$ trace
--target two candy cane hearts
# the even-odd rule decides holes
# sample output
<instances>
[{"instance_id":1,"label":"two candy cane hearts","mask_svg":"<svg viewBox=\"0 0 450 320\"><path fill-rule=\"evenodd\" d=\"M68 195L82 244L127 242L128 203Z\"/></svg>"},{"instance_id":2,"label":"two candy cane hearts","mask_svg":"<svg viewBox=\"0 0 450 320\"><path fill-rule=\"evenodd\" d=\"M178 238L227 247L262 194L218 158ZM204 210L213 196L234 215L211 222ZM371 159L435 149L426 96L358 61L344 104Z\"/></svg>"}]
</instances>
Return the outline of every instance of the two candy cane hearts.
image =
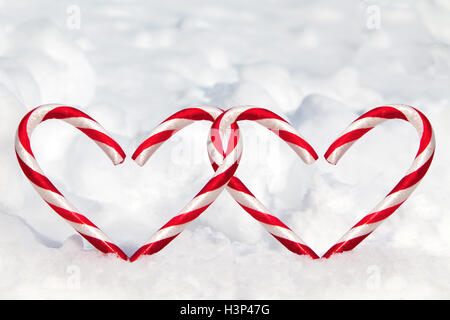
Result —
<instances>
[{"instance_id":1,"label":"two candy cane hearts","mask_svg":"<svg viewBox=\"0 0 450 320\"><path fill-rule=\"evenodd\" d=\"M164 225L143 245L130 258L115 244L92 222L74 207L43 173L33 154L30 143L30 136L39 123L51 119L59 119L74 126L94 141L117 166L125 160L125 154L119 145L112 139L101 125L86 114L73 107L52 104L38 107L26 114L19 124L15 144L16 155L21 169L44 201L82 236L96 248L104 253L112 253L125 260L134 261L143 255L152 255L164 248L215 201L225 188L236 202L282 244L289 250L300 255L306 255L314 259L320 258L300 237L279 219L273 215L251 192L235 174L242 154L242 142L239 132L238 121L247 120L256 122L273 132L290 146L306 164L312 163L319 158L314 150L287 121L267 109L252 107L236 107L225 111L212 107L187 108L176 113L165 120L153 130L148 138L138 146L132 157L138 165L143 166L156 150L173 135L185 127L197 121L212 121L207 148L214 174L204 186L184 208ZM330 146L325 154L326 160L335 165L348 149L360 138L377 125L389 119L400 119L411 123L416 129L420 138L419 149L407 173L373 210L365 216L338 240L322 257L328 258L332 255L353 249L401 206L412 193L426 173L432 161L435 148L434 134L430 122L421 112L412 107L404 105L394 105L375 108L356 119Z\"/></svg>"}]
</instances>

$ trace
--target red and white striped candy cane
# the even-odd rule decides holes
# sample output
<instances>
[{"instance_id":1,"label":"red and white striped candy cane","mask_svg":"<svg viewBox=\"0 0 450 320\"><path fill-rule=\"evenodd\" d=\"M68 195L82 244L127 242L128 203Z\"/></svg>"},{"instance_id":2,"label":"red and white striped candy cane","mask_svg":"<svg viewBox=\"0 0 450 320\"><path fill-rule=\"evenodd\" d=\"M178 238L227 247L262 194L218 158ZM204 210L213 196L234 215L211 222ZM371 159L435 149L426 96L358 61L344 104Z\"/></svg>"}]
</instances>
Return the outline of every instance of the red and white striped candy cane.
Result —
<instances>
[{"instance_id":1,"label":"red and white striped candy cane","mask_svg":"<svg viewBox=\"0 0 450 320\"><path fill-rule=\"evenodd\" d=\"M196 196L181 210L181 213L171 219L163 226L141 247L131 256L130 261L133 262L143 255L152 255L163 249L167 245L185 229L187 225L195 219L210 206L224 189L235 172L242 154L242 144L239 134L239 130L237 126L232 126L232 134L235 139L230 145L230 151L215 172L213 176ZM165 121L153 131L149 138L144 141L137 149L132 157L138 164L142 166L161 144L177 131L179 130L179 124L183 122L185 126L204 116L208 121L210 116L207 112L196 114L189 109L180 111Z\"/></svg>"},{"instance_id":2,"label":"red and white striped candy cane","mask_svg":"<svg viewBox=\"0 0 450 320\"><path fill-rule=\"evenodd\" d=\"M332 164L336 164L348 149L360 138L376 126L381 123L389 119L400 119L410 122L416 129L420 137L419 149L413 162L411 167L390 193L368 214L355 225L334 245L322 256L328 258L333 254L351 250L355 247L377 228L382 222L392 214L405 202L415 189L425 175L429 168L433 158L435 150L435 140L433 130L429 121L423 113L412 107L404 105L393 105L391 106L384 106L376 108L366 113L353 122L331 145L325 154L326 160Z\"/></svg>"},{"instance_id":3,"label":"red and white striped candy cane","mask_svg":"<svg viewBox=\"0 0 450 320\"><path fill-rule=\"evenodd\" d=\"M268 211L254 196L242 182L237 177L233 176L227 186L227 190L241 206L245 210L257 220L277 239L290 250L298 254L306 254L313 258L319 258L309 247L304 244L302 240L279 219L271 215ZM151 133L149 138L140 145L132 157L138 164L143 165L156 150L175 133L195 121L203 120L212 121L216 119L222 114L223 110L213 107L200 107L198 108L189 108L178 112L164 121ZM265 109L249 107L243 107L236 110L242 113L238 120L254 120L277 133L280 133L280 137L291 145L293 149L301 155L305 162L310 163L317 159L317 155L308 143L301 138L295 130L284 120L275 114ZM209 156L214 170L216 170L222 162L225 156L222 146L220 135L214 134L220 132L213 129L210 133L210 139L208 145ZM216 144L211 143L214 135ZM218 121L213 125L218 125Z\"/></svg>"},{"instance_id":4,"label":"red and white striped candy cane","mask_svg":"<svg viewBox=\"0 0 450 320\"><path fill-rule=\"evenodd\" d=\"M295 151L306 164L312 164L318 157L314 150L299 134L288 122L273 112L266 109L249 106L233 107L224 113L222 118L218 118L211 127L210 134L210 139L208 142L208 153L214 169L220 165L224 157L222 136L229 130L230 125L242 120L249 120L254 121L278 135L284 141ZM239 178L233 177L227 186L227 190L230 194L241 207L255 219L273 236L289 250L300 255L307 255L314 259L319 258L315 252L295 233L279 219L271 214L267 208L258 200L242 182Z\"/></svg>"},{"instance_id":5,"label":"red and white striped candy cane","mask_svg":"<svg viewBox=\"0 0 450 320\"><path fill-rule=\"evenodd\" d=\"M27 113L21 121L18 128L15 143L15 149L17 158L20 166L25 175L42 198L52 209L68 223L83 237L95 247L102 252L107 253L113 253L124 260L128 259L127 255L116 245L94 224L71 205L43 173L34 156L31 148L30 139L33 130L42 122L51 119L59 119L72 125L88 136L102 149L115 165L122 163L125 158L125 154L121 148L108 134L102 126L86 114L75 108L67 106L54 104L39 106Z\"/></svg>"}]
</instances>

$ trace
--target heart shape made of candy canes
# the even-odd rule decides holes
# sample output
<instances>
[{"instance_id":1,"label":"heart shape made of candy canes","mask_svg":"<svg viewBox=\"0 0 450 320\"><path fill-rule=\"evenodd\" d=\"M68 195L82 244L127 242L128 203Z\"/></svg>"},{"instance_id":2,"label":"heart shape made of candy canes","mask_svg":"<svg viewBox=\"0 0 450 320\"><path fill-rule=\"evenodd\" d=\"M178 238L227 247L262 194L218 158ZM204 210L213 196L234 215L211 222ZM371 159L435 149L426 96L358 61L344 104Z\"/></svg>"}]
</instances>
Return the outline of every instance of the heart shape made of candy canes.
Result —
<instances>
[{"instance_id":1,"label":"heart shape made of candy canes","mask_svg":"<svg viewBox=\"0 0 450 320\"><path fill-rule=\"evenodd\" d=\"M393 105L375 108L356 119L331 145L325 154L327 161L332 164L336 164L353 143L379 124L389 119L400 119L410 122L416 129L420 137L419 149L411 167L406 174L386 197L368 214L351 228L342 238L321 257L328 258L334 254L352 250L379 226L382 222L396 211L412 193L426 173L433 158L435 147L434 134L429 120L419 111L412 107L404 105ZM282 139L289 143L296 143L296 139L289 135L293 129L287 122L271 111L259 108L245 106L232 108L223 113L221 109L209 107L199 108L188 108L174 114L157 127L147 140L138 147L133 157L140 165L144 164L156 149L178 131L195 121L205 120L214 121L210 133L210 139L208 143L208 152L212 166L216 170L226 154L223 150L221 137L228 126L236 125L237 121L244 119L251 119L279 134ZM292 252L307 255L314 259L320 258L317 254L298 237L293 231L277 218L271 214L264 206L237 177L233 176L228 184L226 189L244 210L261 223L263 227ZM316 159L314 150L310 148L309 155Z\"/></svg>"},{"instance_id":2,"label":"heart shape made of candy canes","mask_svg":"<svg viewBox=\"0 0 450 320\"><path fill-rule=\"evenodd\" d=\"M121 148L106 132L104 128L88 115L73 107L54 104L49 104L38 107L30 111L21 121L18 128L15 144L16 154L20 167L42 198L53 210L70 224L76 231L96 248L105 253L112 253L127 261L129 257L101 231L98 227L71 205L43 173L31 149L30 136L39 123L51 119L60 119L74 126L93 140L107 155L116 165L122 163L125 158L125 154ZM182 210L180 214L173 218L167 223L145 244L132 255L129 261L134 261L141 256L147 254L154 254L162 249L184 230L188 223L194 220L211 205L226 186L236 171L242 152L242 145L237 124L229 124L233 133L225 156L221 164L217 167L213 176L200 191ZM297 149L298 154L307 160L308 156ZM308 148L313 149L304 141ZM297 134L299 139L303 139Z\"/></svg>"},{"instance_id":3,"label":"heart shape made of candy canes","mask_svg":"<svg viewBox=\"0 0 450 320\"><path fill-rule=\"evenodd\" d=\"M226 123L230 125L231 118L228 110L226 121L218 118L224 115L224 110L214 107L197 107L184 109L174 114L162 122L136 150L132 157L139 165L144 165L154 152L166 141L177 132L196 121L208 121L213 122L210 132L208 143L208 154L214 170L216 170L226 154L222 147L222 139L218 125ZM303 240L278 218L270 214L264 206L251 192L238 177L233 176L227 185L226 189L239 205L254 218L271 234L289 250L300 255L304 254L314 258L318 258L314 251L305 244ZM278 135L308 164L313 163L318 157L313 148L302 138L297 134L295 129L286 121L274 113L266 109L253 107L237 107L229 109L234 111L234 122L245 120L253 120Z\"/></svg>"},{"instance_id":4,"label":"heart shape made of candy canes","mask_svg":"<svg viewBox=\"0 0 450 320\"><path fill-rule=\"evenodd\" d=\"M21 121L18 128L15 144L16 155L21 168L41 197L53 210L70 224L76 231L96 248L105 253L112 253L127 261L129 257L101 231L98 227L71 205L43 173L32 152L30 141L31 134L38 124L49 119L60 119L74 126L96 142L112 161L116 165L122 163L125 158L125 154L118 144L108 135L102 126L86 114L75 108L61 105L51 104L38 107L30 111ZM199 214L207 209L222 191L237 168L239 159L242 153L242 142L238 138L233 147L234 151L227 156L222 165L194 198L183 209L180 216L188 216L194 214ZM156 241L152 249L158 251L179 234L184 227L175 225L171 226L167 225L163 230L156 235L161 241Z\"/></svg>"},{"instance_id":5,"label":"heart shape made of candy canes","mask_svg":"<svg viewBox=\"0 0 450 320\"><path fill-rule=\"evenodd\" d=\"M155 151L166 141L177 132L196 121L208 121L213 122L210 132L208 143L208 152L213 169L217 171L228 154L233 151L233 134L238 127L236 122L244 120L254 121L275 133L293 149L305 163L310 164L319 158L314 150L297 132L289 123L274 113L266 109L251 107L235 107L225 112L221 109L213 107L198 107L184 109L174 114L165 120L151 132L149 136L136 150L132 157L140 166L144 165ZM301 255L307 255L313 258L318 258L314 251L310 248L287 226L280 220L271 214L263 205L237 177L233 175L225 188L239 205L254 218L261 223L264 228L292 252ZM141 254L152 254L156 252L152 247L161 239L154 236L130 259L134 262ZM164 226L158 232L169 226L177 225L182 226L193 220L191 216L177 216L171 220ZM229 134L227 153L223 149L221 136L229 128ZM157 246L159 250L163 248Z\"/></svg>"}]
</instances>

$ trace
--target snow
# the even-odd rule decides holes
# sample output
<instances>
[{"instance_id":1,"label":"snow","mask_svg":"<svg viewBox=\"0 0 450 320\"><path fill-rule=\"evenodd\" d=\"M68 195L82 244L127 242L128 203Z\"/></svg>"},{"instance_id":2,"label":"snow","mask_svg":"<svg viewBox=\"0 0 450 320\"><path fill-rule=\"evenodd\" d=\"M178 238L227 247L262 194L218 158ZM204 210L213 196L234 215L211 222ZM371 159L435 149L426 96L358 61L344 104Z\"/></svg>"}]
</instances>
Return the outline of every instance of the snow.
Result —
<instances>
[{"instance_id":1,"label":"snow","mask_svg":"<svg viewBox=\"0 0 450 320\"><path fill-rule=\"evenodd\" d=\"M450 216L447 212L450 172L446 139L450 137L448 89L450 85L450 4L446 1L268 1L166 1L130 2L84 1L0 1L0 188L0 298L136 298L199 299L426 298L450 298ZM44 103L61 103L77 106L102 123L128 154L128 160L115 168L91 141L61 121L49 121L39 126L32 138L33 150L44 171L71 202L98 225L129 254L183 207L213 173L206 155L207 123L195 124L175 136L141 169L129 159L135 148L157 123L176 111L187 106L212 105L223 107L246 104L267 107L290 120L321 156L336 136L359 115L378 105L401 103L417 107L428 116L436 132L437 152L429 173L410 199L354 251L317 261L289 253L225 193L195 222L159 254L128 263L93 250L41 200L21 172L14 155L13 143L16 126L27 110ZM268 131L251 123L241 123L245 153L237 173L260 200L319 253L323 253L354 223L377 204L409 167L418 146L417 132L407 123L389 120L354 146L337 166L331 166L322 158L310 167L301 162L291 150Z\"/></svg>"}]
</instances>

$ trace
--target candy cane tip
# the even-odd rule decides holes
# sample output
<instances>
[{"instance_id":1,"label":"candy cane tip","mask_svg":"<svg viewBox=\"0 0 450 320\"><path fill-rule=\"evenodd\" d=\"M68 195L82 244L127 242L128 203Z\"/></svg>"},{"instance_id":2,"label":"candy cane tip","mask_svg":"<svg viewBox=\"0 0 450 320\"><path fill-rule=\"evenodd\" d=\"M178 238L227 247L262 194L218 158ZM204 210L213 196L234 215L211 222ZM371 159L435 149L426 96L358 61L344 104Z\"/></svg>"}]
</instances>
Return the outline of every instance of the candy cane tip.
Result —
<instances>
[{"instance_id":1,"label":"candy cane tip","mask_svg":"<svg viewBox=\"0 0 450 320\"><path fill-rule=\"evenodd\" d=\"M125 158L121 158L123 159L118 159L113 161L113 164L116 166L122 164L125 160Z\"/></svg>"},{"instance_id":2,"label":"candy cane tip","mask_svg":"<svg viewBox=\"0 0 450 320\"><path fill-rule=\"evenodd\" d=\"M140 157L135 158L133 159L136 164L141 167L143 167L145 165L146 161L147 160L145 160Z\"/></svg>"},{"instance_id":3,"label":"candy cane tip","mask_svg":"<svg viewBox=\"0 0 450 320\"><path fill-rule=\"evenodd\" d=\"M306 161L307 164L311 164L315 163L318 159L319 158L317 154L313 154L312 156L307 158Z\"/></svg>"},{"instance_id":4,"label":"candy cane tip","mask_svg":"<svg viewBox=\"0 0 450 320\"><path fill-rule=\"evenodd\" d=\"M121 154L114 154L110 156L110 158L114 165L116 166L121 164L125 161L126 157L125 153Z\"/></svg>"},{"instance_id":5,"label":"candy cane tip","mask_svg":"<svg viewBox=\"0 0 450 320\"><path fill-rule=\"evenodd\" d=\"M302 150L303 149L297 150L294 149L296 152L300 157L304 163L309 165L312 164L318 160L318 156L317 155L314 151L308 152L307 153Z\"/></svg>"},{"instance_id":6,"label":"candy cane tip","mask_svg":"<svg viewBox=\"0 0 450 320\"><path fill-rule=\"evenodd\" d=\"M135 163L141 167L144 166L148 159L150 158L151 154L147 154L147 156L144 156L144 154L142 151L138 150L136 150L131 157L131 158Z\"/></svg>"},{"instance_id":7,"label":"candy cane tip","mask_svg":"<svg viewBox=\"0 0 450 320\"><path fill-rule=\"evenodd\" d=\"M128 260L130 263L134 262L140 258L141 256L146 255L146 254L145 250L140 250L138 249L134 254L130 256Z\"/></svg>"},{"instance_id":8,"label":"candy cane tip","mask_svg":"<svg viewBox=\"0 0 450 320\"><path fill-rule=\"evenodd\" d=\"M333 151L332 152L329 148L323 156L328 163L332 165L336 165L339 161L340 159L343 154L339 154Z\"/></svg>"},{"instance_id":9,"label":"candy cane tip","mask_svg":"<svg viewBox=\"0 0 450 320\"><path fill-rule=\"evenodd\" d=\"M129 259L129 257L122 251L115 253L115 256L119 258L124 261L129 262L130 262Z\"/></svg>"},{"instance_id":10,"label":"candy cane tip","mask_svg":"<svg viewBox=\"0 0 450 320\"><path fill-rule=\"evenodd\" d=\"M296 146L293 149L302 160L305 164L313 164L319 158L317 154L313 151L315 150L308 150L308 152L305 152L305 150Z\"/></svg>"}]
</instances>

